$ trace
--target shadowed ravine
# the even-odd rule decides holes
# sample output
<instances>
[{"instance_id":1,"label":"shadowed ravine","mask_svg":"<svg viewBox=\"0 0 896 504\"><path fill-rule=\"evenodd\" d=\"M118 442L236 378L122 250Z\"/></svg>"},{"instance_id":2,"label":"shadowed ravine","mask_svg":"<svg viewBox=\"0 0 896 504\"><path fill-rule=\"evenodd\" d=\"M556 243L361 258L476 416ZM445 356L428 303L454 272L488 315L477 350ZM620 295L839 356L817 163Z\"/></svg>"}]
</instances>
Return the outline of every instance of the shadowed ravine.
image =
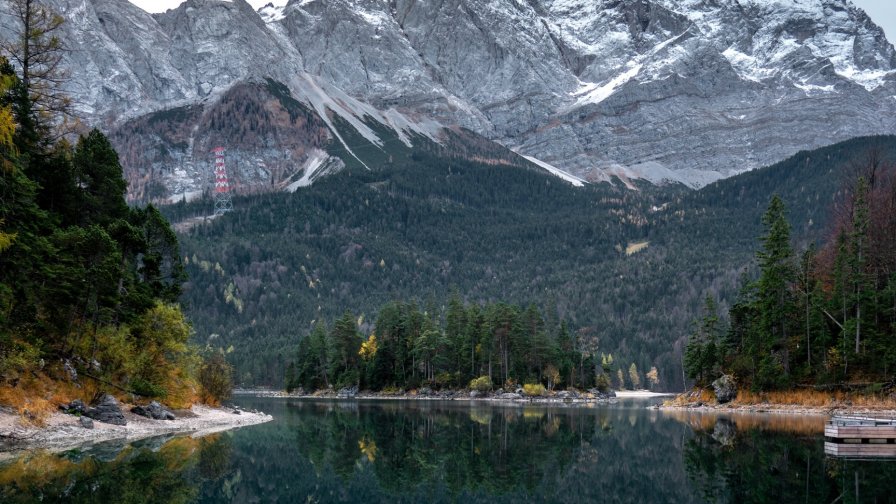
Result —
<instances>
[{"instance_id":1,"label":"shadowed ravine","mask_svg":"<svg viewBox=\"0 0 896 504\"><path fill-rule=\"evenodd\" d=\"M564 408L483 405L460 402L388 401L354 402L241 399L242 405L274 414L274 422L196 439L149 440L126 447L109 446L58 455L34 454L0 464L0 502L222 502L518 502L524 500L559 502L832 502L894 502L890 483L896 475L896 462L840 460L824 456L821 417L768 416L730 417L646 409L646 401L624 401L614 405Z\"/></svg>"}]
</instances>

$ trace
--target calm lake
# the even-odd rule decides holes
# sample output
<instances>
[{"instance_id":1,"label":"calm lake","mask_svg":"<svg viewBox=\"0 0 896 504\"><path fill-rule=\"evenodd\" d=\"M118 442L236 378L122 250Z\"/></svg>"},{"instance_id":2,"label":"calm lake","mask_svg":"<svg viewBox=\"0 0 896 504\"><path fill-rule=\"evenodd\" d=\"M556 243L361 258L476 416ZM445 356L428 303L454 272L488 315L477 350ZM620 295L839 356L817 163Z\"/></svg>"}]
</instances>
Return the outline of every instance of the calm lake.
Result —
<instances>
[{"instance_id":1,"label":"calm lake","mask_svg":"<svg viewBox=\"0 0 896 504\"><path fill-rule=\"evenodd\" d=\"M107 444L57 455L37 453L0 463L0 502L250 502L633 502L716 502L747 503L896 502L896 461L843 460L826 456L822 432L824 419L762 415L722 417L716 415L648 410L649 400L630 400L592 407L499 406L461 402L379 401L350 402L239 398L238 404L275 415L270 423L194 439L187 437L145 440L126 446Z\"/></svg>"}]
</instances>

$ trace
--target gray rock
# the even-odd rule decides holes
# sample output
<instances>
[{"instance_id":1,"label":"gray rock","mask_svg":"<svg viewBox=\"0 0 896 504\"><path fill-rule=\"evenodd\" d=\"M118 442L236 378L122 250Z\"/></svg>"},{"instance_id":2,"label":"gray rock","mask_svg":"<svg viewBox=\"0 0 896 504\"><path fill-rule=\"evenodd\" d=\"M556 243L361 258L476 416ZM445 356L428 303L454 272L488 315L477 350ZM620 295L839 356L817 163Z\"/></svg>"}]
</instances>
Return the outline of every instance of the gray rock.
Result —
<instances>
[{"instance_id":1,"label":"gray rock","mask_svg":"<svg viewBox=\"0 0 896 504\"><path fill-rule=\"evenodd\" d=\"M423 396L428 396L432 395L433 392L431 388L427 387L422 387L422 388L418 390L418 395Z\"/></svg>"},{"instance_id":2,"label":"gray rock","mask_svg":"<svg viewBox=\"0 0 896 504\"><path fill-rule=\"evenodd\" d=\"M349 387L340 389L337 394L338 398L353 398L357 396L358 392L358 386Z\"/></svg>"},{"instance_id":3,"label":"gray rock","mask_svg":"<svg viewBox=\"0 0 896 504\"><path fill-rule=\"evenodd\" d=\"M93 420L85 416L80 416L79 421L81 426L87 429L93 429L94 425Z\"/></svg>"},{"instance_id":4,"label":"gray rock","mask_svg":"<svg viewBox=\"0 0 896 504\"><path fill-rule=\"evenodd\" d=\"M616 397L615 391L611 390L605 391L607 392L602 392L595 388L591 388L588 392L595 396L595 398L602 400L606 400L611 399Z\"/></svg>"},{"instance_id":5,"label":"gray rock","mask_svg":"<svg viewBox=\"0 0 896 504\"><path fill-rule=\"evenodd\" d=\"M724 375L712 382L712 385L717 401L721 404L729 402L737 397L737 386L734 377L730 375Z\"/></svg>"},{"instance_id":6,"label":"gray rock","mask_svg":"<svg viewBox=\"0 0 896 504\"><path fill-rule=\"evenodd\" d=\"M75 382L78 380L78 375L77 371L74 366L70 360L66 359L64 362L63 367L64 370L68 376L69 380Z\"/></svg>"},{"instance_id":7,"label":"gray rock","mask_svg":"<svg viewBox=\"0 0 896 504\"><path fill-rule=\"evenodd\" d=\"M503 393L497 396L500 399L508 400L521 399L522 397L520 394L516 393Z\"/></svg>"},{"instance_id":8,"label":"gray rock","mask_svg":"<svg viewBox=\"0 0 896 504\"><path fill-rule=\"evenodd\" d=\"M95 406L88 408L84 415L92 419L100 422L123 426L127 424L118 402L113 396L105 394L100 397Z\"/></svg>"},{"instance_id":9,"label":"gray rock","mask_svg":"<svg viewBox=\"0 0 896 504\"><path fill-rule=\"evenodd\" d=\"M202 119L204 107L215 107L231 89L269 77L285 84L296 101L311 104L313 116L326 107L351 120L369 110L384 127L394 129L383 110L415 126L430 120L446 126L461 126L586 179L605 180L611 172L638 174L652 181L677 180L696 187L741 170L768 164L802 150L869 133L893 133L896 89L896 53L880 28L858 9L841 2L777 2L773 8L743 7L737 2L699 2L688 0L643 0L628 2L562 2L547 0L508 2L331 0L326 2L294 2L284 10L269 6L257 13L245 2L191 2L154 17L127 2L100 0L45 0L49 6L64 15L77 11L77 21L62 25L60 36L69 46L63 66L75 70L67 85L80 116L112 133L131 181L132 194L145 190L144 176L164 185L168 195L205 188L208 175L207 148L223 133ZM229 138L241 182L251 189L269 188L300 174L315 144L295 138L330 137L325 126L303 136L280 130L251 146ZM187 117L179 138L173 130L147 131L123 123L183 105L197 105L196 117ZM0 38L9 39L14 22L2 12ZM143 157L127 154L138 138L153 148L136 149Z\"/></svg>"},{"instance_id":10,"label":"gray rock","mask_svg":"<svg viewBox=\"0 0 896 504\"><path fill-rule=\"evenodd\" d=\"M87 408L81 399L76 399L71 402L67 404L59 405L60 410L65 413L77 415L83 415L87 412Z\"/></svg>"},{"instance_id":11,"label":"gray rock","mask_svg":"<svg viewBox=\"0 0 896 504\"><path fill-rule=\"evenodd\" d=\"M157 420L173 420L176 418L174 414L156 401L153 401L145 406L136 406L131 409L132 412L138 415Z\"/></svg>"},{"instance_id":12,"label":"gray rock","mask_svg":"<svg viewBox=\"0 0 896 504\"><path fill-rule=\"evenodd\" d=\"M482 395L479 391L473 390L474 391L470 391L469 396L471 398L478 398L482 396Z\"/></svg>"}]
</instances>

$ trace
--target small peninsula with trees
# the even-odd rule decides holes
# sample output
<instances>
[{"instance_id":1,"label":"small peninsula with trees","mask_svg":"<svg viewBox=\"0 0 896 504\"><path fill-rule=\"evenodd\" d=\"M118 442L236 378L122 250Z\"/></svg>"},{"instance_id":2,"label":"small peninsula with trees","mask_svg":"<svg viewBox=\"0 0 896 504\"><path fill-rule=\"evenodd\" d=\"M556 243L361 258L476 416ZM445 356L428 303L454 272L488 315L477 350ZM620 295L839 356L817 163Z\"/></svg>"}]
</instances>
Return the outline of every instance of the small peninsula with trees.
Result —
<instances>
[{"instance_id":1,"label":"small peninsula with trees","mask_svg":"<svg viewBox=\"0 0 896 504\"><path fill-rule=\"evenodd\" d=\"M496 390L507 394L540 397L551 395L555 389L590 390L590 396L605 396L613 389L655 387L659 381L655 367L643 375L634 363L628 366L615 362L613 356L598 351L596 335L583 331L571 332L555 312L544 315L533 305L523 307L502 303L482 305L464 303L455 291L448 301L444 322L433 306L423 309L415 302L392 302L382 307L377 316L372 333L365 337L358 332L358 318L348 311L334 323L329 331L322 322L317 324L309 336L300 341L296 359L287 369L287 390L301 389L307 391L350 388L396 394L411 390L430 391L471 389L473 396Z\"/></svg>"}]
</instances>

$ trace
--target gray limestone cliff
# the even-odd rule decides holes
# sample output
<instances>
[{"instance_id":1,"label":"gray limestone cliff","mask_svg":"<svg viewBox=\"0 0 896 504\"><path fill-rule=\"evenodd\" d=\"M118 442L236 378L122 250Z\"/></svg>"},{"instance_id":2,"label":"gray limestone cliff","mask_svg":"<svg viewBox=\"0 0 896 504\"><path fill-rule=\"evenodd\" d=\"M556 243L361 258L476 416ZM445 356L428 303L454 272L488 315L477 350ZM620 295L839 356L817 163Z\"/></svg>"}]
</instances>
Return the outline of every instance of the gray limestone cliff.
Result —
<instances>
[{"instance_id":1,"label":"gray limestone cliff","mask_svg":"<svg viewBox=\"0 0 896 504\"><path fill-rule=\"evenodd\" d=\"M860 135L896 132L896 53L878 26L848 0L293 0L286 5L253 10L244 0L190 0L164 14L149 15L125 0L46 0L66 18L67 63L73 71L68 87L80 114L110 134L123 154L133 197L177 198L200 193L210 182L210 148L225 143L242 191L293 189L352 162L357 137L385 151L387 129L405 146L444 140L445 127L461 127L573 176L568 181L643 178L656 183L675 181L695 187L781 159L796 152ZM12 19L0 13L0 32L8 38L13 32Z\"/></svg>"}]
</instances>

